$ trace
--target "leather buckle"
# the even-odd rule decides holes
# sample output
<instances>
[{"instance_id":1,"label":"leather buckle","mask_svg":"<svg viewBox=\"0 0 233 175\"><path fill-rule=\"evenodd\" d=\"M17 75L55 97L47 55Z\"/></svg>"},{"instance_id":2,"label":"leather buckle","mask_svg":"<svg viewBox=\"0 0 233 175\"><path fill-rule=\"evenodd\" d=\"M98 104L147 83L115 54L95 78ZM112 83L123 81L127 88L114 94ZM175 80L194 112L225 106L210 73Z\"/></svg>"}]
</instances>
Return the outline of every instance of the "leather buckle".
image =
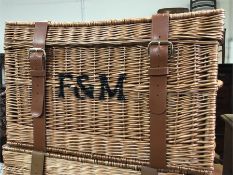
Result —
<instances>
[{"instance_id":1,"label":"leather buckle","mask_svg":"<svg viewBox=\"0 0 233 175\"><path fill-rule=\"evenodd\" d=\"M168 45L170 48L169 56L172 56L174 52L174 50L173 43L171 41L163 40L153 40L149 42L148 47L148 55L150 55L150 47L154 45L161 47L159 46L161 45Z\"/></svg>"},{"instance_id":2,"label":"leather buckle","mask_svg":"<svg viewBox=\"0 0 233 175\"><path fill-rule=\"evenodd\" d=\"M29 53L29 58L30 56L30 54L33 52L42 52L44 57L46 57L46 53L44 49L40 48L29 48L28 55Z\"/></svg>"}]
</instances>

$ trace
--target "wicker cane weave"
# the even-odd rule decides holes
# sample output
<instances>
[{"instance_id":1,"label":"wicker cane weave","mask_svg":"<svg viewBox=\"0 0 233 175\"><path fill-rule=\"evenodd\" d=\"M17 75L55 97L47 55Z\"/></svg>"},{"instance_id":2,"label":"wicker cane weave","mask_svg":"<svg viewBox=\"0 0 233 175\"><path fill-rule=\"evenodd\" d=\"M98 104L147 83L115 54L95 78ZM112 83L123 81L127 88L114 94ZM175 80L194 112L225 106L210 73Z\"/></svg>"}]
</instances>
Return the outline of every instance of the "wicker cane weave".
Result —
<instances>
[{"instance_id":1,"label":"wicker cane weave","mask_svg":"<svg viewBox=\"0 0 233 175\"><path fill-rule=\"evenodd\" d=\"M46 163L45 172L46 174L67 175L75 174L82 175L128 175L133 174L138 175L142 174L138 171L134 170L136 167L131 165L131 169L126 169L124 164L114 164L110 162L102 162L100 161L96 162L92 159L79 158L71 156L67 156L56 154L46 154ZM4 163L4 175L9 174L19 175L23 175L30 174L30 169L31 151L23 149L15 148L10 147L6 145L4 148L4 155L6 163ZM168 173L162 172L158 175L182 175L177 173Z\"/></svg>"},{"instance_id":2,"label":"wicker cane weave","mask_svg":"<svg viewBox=\"0 0 233 175\"><path fill-rule=\"evenodd\" d=\"M48 151L50 152L113 162L137 165L139 170L141 165L148 165L150 156L149 133L149 78L147 73L149 66L149 60L147 46L150 40L151 30L151 18L146 19L137 19L89 23L50 23L46 40L47 68L46 95L46 132ZM168 59L169 70L167 92L168 92L167 105L167 152L166 156L168 168L178 169L183 172L192 171L209 174L213 171L215 115L215 100L217 88L217 59L218 43L222 38L224 14L222 10L198 12L170 15L169 34L169 39L174 45L174 55ZM12 22L6 24L5 38L7 99L7 125L8 145L32 149L33 133L31 114L31 81L28 54L28 49L32 47L32 40L34 28L34 23L22 23ZM106 95L104 100L100 100L100 75L106 75L110 87L114 88L120 75L125 75L124 88L125 100L120 100L115 97L111 98ZM77 84L76 76L87 75L90 79L83 84L94 86L94 99L86 97ZM64 98L59 98L60 86L59 76L62 72L71 75L73 79L66 78L64 82L69 88L64 88ZM76 98L77 93L81 94L81 98ZM77 88L76 94L72 91Z\"/></svg>"},{"instance_id":3,"label":"wicker cane weave","mask_svg":"<svg viewBox=\"0 0 233 175\"><path fill-rule=\"evenodd\" d=\"M57 154L50 154L46 153L46 163L45 172L46 174L67 175L75 174L82 175L128 175L133 174L138 175L142 174L138 171L136 171L136 166L130 166L131 169L126 169L125 164L100 161L95 161L91 159L80 158L72 156L68 156ZM31 151L23 149L16 148L5 145L4 148L4 156L6 163L4 163L4 175L8 174L21 175L25 175L30 174L30 170L31 166L30 164L31 156ZM158 175L182 175L175 172L171 173L162 172Z\"/></svg>"},{"instance_id":4,"label":"wicker cane weave","mask_svg":"<svg viewBox=\"0 0 233 175\"><path fill-rule=\"evenodd\" d=\"M75 157L56 154L46 154L46 162L45 173L51 175L65 175L65 174L69 175L73 174L82 175L113 175L111 174L118 175L127 175L131 174L140 175L140 172L135 170L129 169L125 169L123 164L118 164L117 167L103 165L102 166L100 162L96 162L92 159L79 158ZM31 151L23 149L12 148L6 146L4 153L4 158L6 162L3 167L4 171L4 174L25 175L30 174L31 162Z\"/></svg>"}]
</instances>

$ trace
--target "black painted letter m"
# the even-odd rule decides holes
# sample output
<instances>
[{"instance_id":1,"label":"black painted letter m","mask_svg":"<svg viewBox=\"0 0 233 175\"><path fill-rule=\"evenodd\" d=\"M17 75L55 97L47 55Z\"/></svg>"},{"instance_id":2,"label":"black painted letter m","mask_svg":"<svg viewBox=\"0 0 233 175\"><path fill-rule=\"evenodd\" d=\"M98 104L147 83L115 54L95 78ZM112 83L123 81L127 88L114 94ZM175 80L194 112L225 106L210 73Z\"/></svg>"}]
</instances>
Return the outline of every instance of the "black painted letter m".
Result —
<instances>
[{"instance_id":1,"label":"black painted letter m","mask_svg":"<svg viewBox=\"0 0 233 175\"><path fill-rule=\"evenodd\" d=\"M113 96L117 96L117 99L121 101L125 100L125 98L123 90L123 85L125 78L126 80L126 75L124 74L120 74L116 85L114 89L112 91L110 87L109 88L109 83L106 75L104 74L102 74L99 76L100 80L101 86L99 99L101 100L105 100L105 93L107 93L110 98L115 97Z\"/></svg>"}]
</instances>

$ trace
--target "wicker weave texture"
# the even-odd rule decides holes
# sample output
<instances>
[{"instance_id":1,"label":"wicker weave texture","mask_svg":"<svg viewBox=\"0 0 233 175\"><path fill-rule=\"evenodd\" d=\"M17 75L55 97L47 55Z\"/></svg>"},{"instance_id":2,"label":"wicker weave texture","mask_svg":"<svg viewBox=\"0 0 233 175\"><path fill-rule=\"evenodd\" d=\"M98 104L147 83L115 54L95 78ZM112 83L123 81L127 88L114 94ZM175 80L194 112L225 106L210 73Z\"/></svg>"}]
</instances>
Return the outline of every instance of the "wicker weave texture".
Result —
<instances>
[{"instance_id":1,"label":"wicker weave texture","mask_svg":"<svg viewBox=\"0 0 233 175\"><path fill-rule=\"evenodd\" d=\"M53 175L69 175L73 174L84 175L132 175L130 174L140 175L141 172L131 169L127 169L123 167L125 166L120 164L112 166L114 165L109 166L98 164L92 160L84 159L79 159L67 156L56 154L47 154L46 158L46 162L45 173ZM29 163L31 159L31 151L21 149L13 148L5 148L4 155L5 160L8 162L4 164L3 170L4 170L3 175L13 174L16 175L29 175L30 173L31 164ZM170 173L160 172L159 175L182 175L177 173Z\"/></svg>"},{"instance_id":2,"label":"wicker weave texture","mask_svg":"<svg viewBox=\"0 0 233 175\"><path fill-rule=\"evenodd\" d=\"M52 175L76 175L74 174L81 175L129 175L131 174L140 175L140 172L135 170L103 165L97 164L93 160L73 158L71 161L72 157L55 154L50 154L52 155L47 154L46 159L45 174ZM21 149L11 148L9 147L4 149L4 159L5 161L3 169L4 169L4 175L12 174L17 175L30 175L31 163L31 151Z\"/></svg>"},{"instance_id":3,"label":"wicker weave texture","mask_svg":"<svg viewBox=\"0 0 233 175\"><path fill-rule=\"evenodd\" d=\"M58 152L78 156L93 157L121 163L125 162L140 165L149 163L150 150L149 139L149 78L147 73L149 66L149 59L147 51L147 45L150 40L151 30L151 19L130 20L90 23L72 23L68 24L50 23L46 42L47 64L46 99L46 126L47 144L49 152ZM175 51L173 56L169 58L168 63L169 70L167 92L168 92L167 105L167 167L185 170L195 170L205 173L210 173L213 169L214 143L215 113L215 100L217 88L217 61L218 41L222 39L223 23L223 10L218 10L204 12L197 12L184 14L170 15L170 23L169 40L173 41ZM28 50L32 45L32 38L35 24L29 23L7 23L5 36L7 100L7 127L8 143L12 145L18 145L32 148L33 138L32 120L30 111L31 105L31 81L28 54ZM111 98L106 96L105 100L86 98L81 90L77 92L81 94L82 99L76 97L72 89L79 88L76 77L86 74L89 78L85 85L94 85L94 97L100 97L100 75L106 75L110 87L114 89L119 76L125 74L124 89L125 100L119 100L115 97ZM70 73L74 79L68 78L64 81L70 88L64 88L65 99L58 97L60 84L59 76L62 73Z\"/></svg>"}]
</instances>

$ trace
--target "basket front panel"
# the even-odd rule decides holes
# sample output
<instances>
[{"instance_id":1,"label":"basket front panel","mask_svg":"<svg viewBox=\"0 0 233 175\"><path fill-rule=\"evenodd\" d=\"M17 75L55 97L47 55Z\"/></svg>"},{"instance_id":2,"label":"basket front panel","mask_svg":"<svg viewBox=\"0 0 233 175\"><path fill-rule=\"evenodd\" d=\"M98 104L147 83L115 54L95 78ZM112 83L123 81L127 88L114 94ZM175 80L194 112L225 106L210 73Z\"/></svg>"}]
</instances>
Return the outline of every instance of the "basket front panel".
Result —
<instances>
[{"instance_id":1,"label":"basket front panel","mask_svg":"<svg viewBox=\"0 0 233 175\"><path fill-rule=\"evenodd\" d=\"M141 160L147 160L148 154L149 142L149 131L148 86L148 76L144 73L148 66L148 60L145 46L131 46L133 47L81 48L70 48L66 49L60 48L53 48L48 52L53 54L48 63L48 72L51 72L48 77L47 84L48 90L47 99L47 129L48 145L71 150L78 150L82 152L88 152L112 156L121 156L129 158L135 158ZM120 76L124 76L123 90L123 94L118 93L113 97L109 97L105 91L104 95L105 99L100 99L101 95L101 83L104 83L100 76L105 76L111 89L115 88ZM59 85L58 73L70 72L73 76L73 80L67 79L65 83L68 84L70 83L72 87L78 87L78 92L81 97L75 96L72 88L64 88L64 98L58 97ZM84 74L90 78L85 82L88 86L93 85L94 91L93 99L84 94L84 93L77 84L76 77ZM138 154L134 154L135 150ZM58 62L60 66L57 66ZM145 148L143 151L141 148Z\"/></svg>"},{"instance_id":2,"label":"basket front panel","mask_svg":"<svg viewBox=\"0 0 233 175\"><path fill-rule=\"evenodd\" d=\"M149 155L149 111L148 104L149 78L147 74L149 59L147 55L147 47L143 45L136 45L134 46L127 46L96 48L73 47L69 48L59 47L49 47L47 50L47 70L46 93L46 122L47 146L56 148L113 156L118 156L131 159L145 160L148 161ZM18 69L13 72L17 75L12 85L9 80L8 87L9 99L8 112L9 121L8 125L9 141L21 143L32 144L32 122L30 114L31 104L31 82L29 62L26 48L20 50L26 59L22 60L18 59L8 59L15 62L7 64L9 70L12 65L18 65ZM101 84L103 84L103 77L105 77L112 92L115 88L121 76L123 80L123 84L122 95L119 91L112 97L109 96L106 90L104 91L104 99L101 99ZM87 87L93 86L94 90L93 94L93 98L85 94L86 91L81 89L77 82L80 77L84 78L83 84ZM62 87L61 80L64 76L64 97L59 95ZM11 71L8 71L7 77L12 77ZM12 131L17 128L17 132ZM24 57L18 55L15 57ZM18 93L11 93L14 91Z\"/></svg>"}]
</instances>

